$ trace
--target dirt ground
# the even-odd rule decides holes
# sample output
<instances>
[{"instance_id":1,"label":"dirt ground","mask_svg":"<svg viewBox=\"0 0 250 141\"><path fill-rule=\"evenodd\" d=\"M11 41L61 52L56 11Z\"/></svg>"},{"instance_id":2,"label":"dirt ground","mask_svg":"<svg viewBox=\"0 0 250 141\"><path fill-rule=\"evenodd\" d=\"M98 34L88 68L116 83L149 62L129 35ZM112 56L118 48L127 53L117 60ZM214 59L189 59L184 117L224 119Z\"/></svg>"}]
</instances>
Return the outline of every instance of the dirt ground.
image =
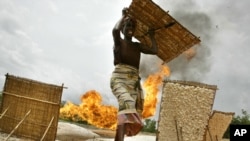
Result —
<instances>
[{"instance_id":1,"label":"dirt ground","mask_svg":"<svg viewBox=\"0 0 250 141\"><path fill-rule=\"evenodd\" d=\"M82 127L74 124L60 122L58 123L57 136L56 141L113 141L115 136L115 131L102 129L95 128L91 126ZM155 134L149 133L141 133L136 136L130 137L125 137L125 141L154 141L157 139L156 138ZM12 137L8 138L8 141L31 141L33 140L23 138L19 138L14 136L10 136ZM0 141L5 141L8 135L8 134L1 132L0 133ZM229 139L224 139L221 141L229 141Z\"/></svg>"}]
</instances>

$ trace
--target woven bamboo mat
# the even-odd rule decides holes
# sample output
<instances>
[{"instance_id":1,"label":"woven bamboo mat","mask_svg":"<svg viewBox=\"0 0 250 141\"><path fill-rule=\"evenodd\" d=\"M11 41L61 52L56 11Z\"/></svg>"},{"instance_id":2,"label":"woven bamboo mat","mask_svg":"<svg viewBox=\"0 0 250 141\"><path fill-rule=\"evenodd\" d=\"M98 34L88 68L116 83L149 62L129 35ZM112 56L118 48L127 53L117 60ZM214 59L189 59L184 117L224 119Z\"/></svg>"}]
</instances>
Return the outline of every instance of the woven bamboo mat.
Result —
<instances>
[{"instance_id":1,"label":"woven bamboo mat","mask_svg":"<svg viewBox=\"0 0 250 141\"><path fill-rule=\"evenodd\" d=\"M1 132L7 133L9 136L5 139L7 140L10 136L14 135L19 137L23 137L34 140L46 140L50 141L55 140L59 115L60 104L63 88L63 86L59 86L45 83L25 78L15 76L6 74L6 78L3 93L3 100L0 111L0 128Z\"/></svg>"},{"instance_id":2,"label":"woven bamboo mat","mask_svg":"<svg viewBox=\"0 0 250 141\"><path fill-rule=\"evenodd\" d=\"M158 141L164 141L168 140L175 141L203 141L206 130L214 101L216 90L216 86L196 82L182 81L173 81L169 80L164 82L165 83L163 87L159 118L158 123L158 133L157 135Z\"/></svg>"},{"instance_id":3,"label":"woven bamboo mat","mask_svg":"<svg viewBox=\"0 0 250 141\"><path fill-rule=\"evenodd\" d=\"M231 122L235 113L231 112L223 112L214 110L209 120L209 122L208 126L206 130L206 133L204 137L204 141L211 141L222 140L223 136Z\"/></svg>"},{"instance_id":4,"label":"woven bamboo mat","mask_svg":"<svg viewBox=\"0 0 250 141\"><path fill-rule=\"evenodd\" d=\"M133 17L137 20L137 25L135 33L135 38L141 42L147 45L151 46L151 43L148 34L147 35L148 30L155 30L155 36L159 47L159 51L157 56L167 63L178 56L182 53L201 41L200 39L194 35L187 29L183 26L170 15L160 7L151 0L133 0L129 7L129 15Z\"/></svg>"}]
</instances>

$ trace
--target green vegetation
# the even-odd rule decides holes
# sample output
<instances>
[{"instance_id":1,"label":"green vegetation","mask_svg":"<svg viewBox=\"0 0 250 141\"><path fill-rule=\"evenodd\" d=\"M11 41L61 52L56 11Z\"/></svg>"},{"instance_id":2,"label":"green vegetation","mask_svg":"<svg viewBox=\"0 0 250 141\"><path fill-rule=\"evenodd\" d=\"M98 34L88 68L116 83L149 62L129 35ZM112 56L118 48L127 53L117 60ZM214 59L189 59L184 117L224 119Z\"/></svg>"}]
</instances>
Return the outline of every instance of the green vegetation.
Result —
<instances>
[{"instance_id":1,"label":"green vegetation","mask_svg":"<svg viewBox=\"0 0 250 141\"><path fill-rule=\"evenodd\" d=\"M155 120L147 119L146 118L143 129L141 130L144 132L156 133L156 121Z\"/></svg>"},{"instance_id":2,"label":"green vegetation","mask_svg":"<svg viewBox=\"0 0 250 141\"><path fill-rule=\"evenodd\" d=\"M60 107L60 108L64 107L64 106L67 102L63 100L62 102L61 100Z\"/></svg>"},{"instance_id":3,"label":"green vegetation","mask_svg":"<svg viewBox=\"0 0 250 141\"><path fill-rule=\"evenodd\" d=\"M0 104L2 100L2 92L0 92Z\"/></svg>"},{"instance_id":4,"label":"green vegetation","mask_svg":"<svg viewBox=\"0 0 250 141\"><path fill-rule=\"evenodd\" d=\"M233 117L231 124L238 125L246 125L246 124L250 125L250 116L249 112L248 114L246 110L242 109L242 114L241 116L239 115ZM230 138L230 125L224 135L224 138Z\"/></svg>"},{"instance_id":5,"label":"green vegetation","mask_svg":"<svg viewBox=\"0 0 250 141\"><path fill-rule=\"evenodd\" d=\"M65 119L59 118L59 121L65 122L78 124L81 125L81 124L84 125L91 125L89 124L88 123L87 121L79 121L81 120L77 121L73 121L72 119Z\"/></svg>"}]
</instances>

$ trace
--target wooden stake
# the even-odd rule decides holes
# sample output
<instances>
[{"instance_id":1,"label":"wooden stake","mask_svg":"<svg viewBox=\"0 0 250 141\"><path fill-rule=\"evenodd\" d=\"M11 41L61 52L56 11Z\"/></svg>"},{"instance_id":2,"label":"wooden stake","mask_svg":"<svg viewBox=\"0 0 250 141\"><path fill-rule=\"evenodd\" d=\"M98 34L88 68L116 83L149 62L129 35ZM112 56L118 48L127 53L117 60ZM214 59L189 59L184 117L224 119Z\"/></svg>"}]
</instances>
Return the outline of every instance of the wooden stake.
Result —
<instances>
[{"instance_id":1,"label":"wooden stake","mask_svg":"<svg viewBox=\"0 0 250 141\"><path fill-rule=\"evenodd\" d=\"M209 136L211 141L213 141L213 139L211 133L209 129L209 125L207 129L208 130Z\"/></svg>"},{"instance_id":2,"label":"wooden stake","mask_svg":"<svg viewBox=\"0 0 250 141\"><path fill-rule=\"evenodd\" d=\"M2 114L0 114L0 119L4 116L7 111L8 111L9 107L7 109L6 108Z\"/></svg>"},{"instance_id":3,"label":"wooden stake","mask_svg":"<svg viewBox=\"0 0 250 141\"><path fill-rule=\"evenodd\" d=\"M178 129L177 120L175 118L175 124L177 135L177 140L180 141L179 138L179 134Z\"/></svg>"},{"instance_id":4,"label":"wooden stake","mask_svg":"<svg viewBox=\"0 0 250 141\"><path fill-rule=\"evenodd\" d=\"M50 122L43 135L41 139L39 140L42 141L43 141L49 129L53 122L54 118L54 116L53 116Z\"/></svg>"},{"instance_id":5,"label":"wooden stake","mask_svg":"<svg viewBox=\"0 0 250 141\"><path fill-rule=\"evenodd\" d=\"M217 134L215 137L216 137L216 141L219 141L218 138Z\"/></svg>"},{"instance_id":6,"label":"wooden stake","mask_svg":"<svg viewBox=\"0 0 250 141\"><path fill-rule=\"evenodd\" d=\"M17 128L18 130L18 128L21 124L26 118L30 113L31 111L30 109L23 118L16 126L11 132L5 139L5 141L7 141L10 136L14 133Z\"/></svg>"},{"instance_id":7,"label":"wooden stake","mask_svg":"<svg viewBox=\"0 0 250 141\"><path fill-rule=\"evenodd\" d=\"M182 133L182 127L180 127L180 133L181 141L183 141L183 133L182 135L183 131Z\"/></svg>"},{"instance_id":8,"label":"wooden stake","mask_svg":"<svg viewBox=\"0 0 250 141\"><path fill-rule=\"evenodd\" d=\"M56 103L44 100L41 100L29 97L23 96L16 94L7 92L3 92L4 94L14 96L19 98L23 98L35 101L46 103L56 105L60 105L60 103Z\"/></svg>"}]
</instances>

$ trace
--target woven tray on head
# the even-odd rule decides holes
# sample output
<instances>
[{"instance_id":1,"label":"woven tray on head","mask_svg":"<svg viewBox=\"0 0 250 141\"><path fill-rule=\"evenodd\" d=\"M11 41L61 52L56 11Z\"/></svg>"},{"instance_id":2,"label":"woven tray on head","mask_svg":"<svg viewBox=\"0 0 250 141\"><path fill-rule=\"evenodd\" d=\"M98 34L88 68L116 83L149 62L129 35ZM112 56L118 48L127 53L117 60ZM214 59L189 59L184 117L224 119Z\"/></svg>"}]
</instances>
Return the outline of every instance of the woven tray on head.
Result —
<instances>
[{"instance_id":1,"label":"woven tray on head","mask_svg":"<svg viewBox=\"0 0 250 141\"><path fill-rule=\"evenodd\" d=\"M135 33L135 38L140 41L140 42L150 46L151 44L149 37L147 33L150 30L155 30L155 37L157 41L159 47L159 51L157 56L167 63L168 62L175 58L182 53L196 44L200 42L200 39L194 35L183 26L171 16L152 1L150 0L133 0L129 7L129 16L134 17L137 21L137 25Z\"/></svg>"}]
</instances>

